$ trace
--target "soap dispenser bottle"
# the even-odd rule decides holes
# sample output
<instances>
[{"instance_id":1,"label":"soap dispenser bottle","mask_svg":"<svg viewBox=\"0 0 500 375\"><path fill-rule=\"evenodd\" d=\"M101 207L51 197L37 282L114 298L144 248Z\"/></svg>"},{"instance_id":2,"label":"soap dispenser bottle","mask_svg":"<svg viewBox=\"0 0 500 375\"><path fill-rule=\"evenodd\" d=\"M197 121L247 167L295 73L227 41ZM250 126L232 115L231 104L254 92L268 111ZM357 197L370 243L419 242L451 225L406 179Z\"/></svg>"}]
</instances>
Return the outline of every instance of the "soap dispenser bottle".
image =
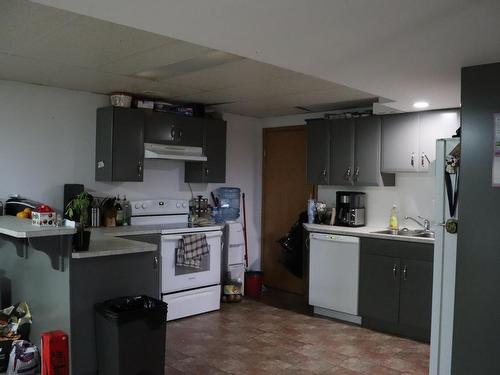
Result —
<instances>
[{"instance_id":1,"label":"soap dispenser bottle","mask_svg":"<svg viewBox=\"0 0 500 375\"><path fill-rule=\"evenodd\" d=\"M397 231L399 227L398 224L398 214L396 205L393 205L393 206L390 213L389 224L389 228L392 230Z\"/></svg>"}]
</instances>

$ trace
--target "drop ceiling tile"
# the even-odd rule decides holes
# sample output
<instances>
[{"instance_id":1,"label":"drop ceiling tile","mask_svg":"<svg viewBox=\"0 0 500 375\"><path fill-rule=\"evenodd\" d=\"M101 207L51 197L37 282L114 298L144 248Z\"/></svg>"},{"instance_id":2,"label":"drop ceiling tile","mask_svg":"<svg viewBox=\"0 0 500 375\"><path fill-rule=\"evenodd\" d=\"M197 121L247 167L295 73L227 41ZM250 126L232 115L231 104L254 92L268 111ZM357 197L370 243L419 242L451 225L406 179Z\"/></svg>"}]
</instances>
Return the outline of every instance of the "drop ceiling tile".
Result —
<instances>
[{"instance_id":1,"label":"drop ceiling tile","mask_svg":"<svg viewBox=\"0 0 500 375\"><path fill-rule=\"evenodd\" d=\"M153 82L147 80L101 72L93 70L61 64L49 62L41 62L33 59L11 55L3 58L0 54L0 71L3 79L44 85L77 90L107 94L114 91L123 91L138 94L151 95L152 91L157 96L161 96L166 98L193 93L193 89Z\"/></svg>"},{"instance_id":2,"label":"drop ceiling tile","mask_svg":"<svg viewBox=\"0 0 500 375\"><path fill-rule=\"evenodd\" d=\"M176 100L189 102L195 100L189 99L189 96L201 92L198 90L193 88L180 86L162 82L157 82L141 79L141 81L147 82L147 86L142 90L135 93L139 94L143 94L149 96L160 97L170 99L176 99Z\"/></svg>"},{"instance_id":3,"label":"drop ceiling tile","mask_svg":"<svg viewBox=\"0 0 500 375\"><path fill-rule=\"evenodd\" d=\"M14 50L16 55L35 58L42 60L57 62L88 68L94 68L107 63L124 58L126 56L157 47L172 41L170 38L155 34L84 16L80 16L68 23L62 28L45 36L32 45Z\"/></svg>"},{"instance_id":4,"label":"drop ceiling tile","mask_svg":"<svg viewBox=\"0 0 500 375\"><path fill-rule=\"evenodd\" d=\"M59 66L56 64L48 62L40 62L32 59L10 55L9 55L0 60L0 70L3 79L50 86L58 87L58 82Z\"/></svg>"},{"instance_id":5,"label":"drop ceiling tile","mask_svg":"<svg viewBox=\"0 0 500 375\"><path fill-rule=\"evenodd\" d=\"M99 70L107 71L118 74L130 75L141 72L150 70L193 58L214 50L186 42L178 41L152 49L138 53L99 67Z\"/></svg>"},{"instance_id":6,"label":"drop ceiling tile","mask_svg":"<svg viewBox=\"0 0 500 375\"><path fill-rule=\"evenodd\" d=\"M193 95L191 99L199 101L204 103L228 101L242 101L255 100L267 98L272 101L272 98L286 95L319 90L331 90L342 87L334 83L297 73L293 73L285 78L271 79L265 82L259 81L243 85L208 91Z\"/></svg>"},{"instance_id":7,"label":"drop ceiling tile","mask_svg":"<svg viewBox=\"0 0 500 375\"><path fill-rule=\"evenodd\" d=\"M221 112L226 112L238 114L246 116L262 118L267 117L285 115L297 114L306 113L306 111L291 107L269 107L267 103L261 102L248 102L244 103L232 103L212 106L211 108Z\"/></svg>"},{"instance_id":8,"label":"drop ceiling tile","mask_svg":"<svg viewBox=\"0 0 500 375\"><path fill-rule=\"evenodd\" d=\"M24 0L2 0L0 3L0 50L7 51L11 51L16 48L19 48L32 42L44 35L58 28L67 22L76 17L76 14Z\"/></svg>"},{"instance_id":9,"label":"drop ceiling tile","mask_svg":"<svg viewBox=\"0 0 500 375\"><path fill-rule=\"evenodd\" d=\"M272 79L284 77L295 74L291 71L271 65L247 59L241 59L241 60L224 64L211 68L206 69L165 80L168 82L185 86L192 87L206 91L239 86L252 83L264 83Z\"/></svg>"},{"instance_id":10,"label":"drop ceiling tile","mask_svg":"<svg viewBox=\"0 0 500 375\"><path fill-rule=\"evenodd\" d=\"M336 88L324 90L319 90L288 95L280 98L276 98L275 102L279 103L280 102L284 104L291 104L294 106L303 106L327 103L338 103L372 98L375 96L370 94L356 90L343 86L337 86Z\"/></svg>"}]
</instances>

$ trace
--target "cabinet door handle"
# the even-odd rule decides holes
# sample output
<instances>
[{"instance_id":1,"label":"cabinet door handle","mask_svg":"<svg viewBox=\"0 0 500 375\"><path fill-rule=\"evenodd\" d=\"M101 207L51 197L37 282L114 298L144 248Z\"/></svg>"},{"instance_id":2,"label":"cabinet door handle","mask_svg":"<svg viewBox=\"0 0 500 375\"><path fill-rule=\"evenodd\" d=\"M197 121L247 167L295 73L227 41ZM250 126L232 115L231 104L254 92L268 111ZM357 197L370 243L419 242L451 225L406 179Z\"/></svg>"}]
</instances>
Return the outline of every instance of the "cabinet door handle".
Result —
<instances>
[{"instance_id":1,"label":"cabinet door handle","mask_svg":"<svg viewBox=\"0 0 500 375\"><path fill-rule=\"evenodd\" d=\"M425 165L425 153L422 152L421 159L421 166L424 167Z\"/></svg>"},{"instance_id":2,"label":"cabinet door handle","mask_svg":"<svg viewBox=\"0 0 500 375\"><path fill-rule=\"evenodd\" d=\"M405 265L403 269L403 280L405 280L406 282L407 278L407 266Z\"/></svg>"},{"instance_id":3,"label":"cabinet door handle","mask_svg":"<svg viewBox=\"0 0 500 375\"><path fill-rule=\"evenodd\" d=\"M410 163L411 167L415 167L415 155L413 152L411 155Z\"/></svg>"},{"instance_id":4,"label":"cabinet door handle","mask_svg":"<svg viewBox=\"0 0 500 375\"><path fill-rule=\"evenodd\" d=\"M175 141L176 137L176 131L175 126L172 126L171 129L170 136L171 134L171 139Z\"/></svg>"},{"instance_id":5,"label":"cabinet door handle","mask_svg":"<svg viewBox=\"0 0 500 375\"><path fill-rule=\"evenodd\" d=\"M158 268L159 260L157 256L154 256L153 261L153 266L155 269Z\"/></svg>"},{"instance_id":6,"label":"cabinet door handle","mask_svg":"<svg viewBox=\"0 0 500 375\"><path fill-rule=\"evenodd\" d=\"M358 167L360 166L356 167L354 174L353 179L354 182L358 181L360 172L360 167Z\"/></svg>"},{"instance_id":7,"label":"cabinet door handle","mask_svg":"<svg viewBox=\"0 0 500 375\"><path fill-rule=\"evenodd\" d=\"M181 139L183 134L182 129L179 129L178 133L179 139L180 140Z\"/></svg>"},{"instance_id":8,"label":"cabinet door handle","mask_svg":"<svg viewBox=\"0 0 500 375\"><path fill-rule=\"evenodd\" d=\"M421 156L422 162L422 167L424 167L425 163L426 160L429 165L431 164L431 162L429 158L425 152L422 152L422 158Z\"/></svg>"},{"instance_id":9,"label":"cabinet door handle","mask_svg":"<svg viewBox=\"0 0 500 375\"><path fill-rule=\"evenodd\" d=\"M141 177L143 173L143 165L141 161L139 161L138 164L138 177Z\"/></svg>"},{"instance_id":10,"label":"cabinet door handle","mask_svg":"<svg viewBox=\"0 0 500 375\"><path fill-rule=\"evenodd\" d=\"M393 267L393 277L395 281L397 278L397 274L398 268L396 264L394 264Z\"/></svg>"},{"instance_id":11,"label":"cabinet door handle","mask_svg":"<svg viewBox=\"0 0 500 375\"><path fill-rule=\"evenodd\" d=\"M348 181L352 178L351 177L352 172L350 167L349 166L345 172L344 177L344 178L347 182Z\"/></svg>"},{"instance_id":12,"label":"cabinet door handle","mask_svg":"<svg viewBox=\"0 0 500 375\"><path fill-rule=\"evenodd\" d=\"M327 168L323 168L322 172L321 170L321 175L324 181L325 180L327 179Z\"/></svg>"},{"instance_id":13,"label":"cabinet door handle","mask_svg":"<svg viewBox=\"0 0 500 375\"><path fill-rule=\"evenodd\" d=\"M209 170L207 167L205 170L205 175L208 176L209 174Z\"/></svg>"}]
</instances>

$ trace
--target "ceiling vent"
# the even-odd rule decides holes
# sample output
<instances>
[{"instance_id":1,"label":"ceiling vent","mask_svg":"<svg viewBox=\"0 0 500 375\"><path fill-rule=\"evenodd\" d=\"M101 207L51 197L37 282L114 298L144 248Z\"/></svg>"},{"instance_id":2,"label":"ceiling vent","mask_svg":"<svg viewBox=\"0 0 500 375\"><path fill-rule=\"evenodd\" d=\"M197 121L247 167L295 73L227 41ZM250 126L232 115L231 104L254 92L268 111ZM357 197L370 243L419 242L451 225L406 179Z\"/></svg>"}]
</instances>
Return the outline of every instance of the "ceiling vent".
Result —
<instances>
[{"instance_id":1,"label":"ceiling vent","mask_svg":"<svg viewBox=\"0 0 500 375\"><path fill-rule=\"evenodd\" d=\"M313 113L334 111L351 110L355 108L359 108L372 107L373 103L377 102L379 98L371 98L367 99L332 103L319 104L303 106L297 106L294 108L308 112Z\"/></svg>"},{"instance_id":2,"label":"ceiling vent","mask_svg":"<svg viewBox=\"0 0 500 375\"><path fill-rule=\"evenodd\" d=\"M192 58L174 63L162 67L132 74L136 77L144 78L158 81L203 70L231 62L243 59L242 57L236 55L218 51L212 51L202 55Z\"/></svg>"}]
</instances>

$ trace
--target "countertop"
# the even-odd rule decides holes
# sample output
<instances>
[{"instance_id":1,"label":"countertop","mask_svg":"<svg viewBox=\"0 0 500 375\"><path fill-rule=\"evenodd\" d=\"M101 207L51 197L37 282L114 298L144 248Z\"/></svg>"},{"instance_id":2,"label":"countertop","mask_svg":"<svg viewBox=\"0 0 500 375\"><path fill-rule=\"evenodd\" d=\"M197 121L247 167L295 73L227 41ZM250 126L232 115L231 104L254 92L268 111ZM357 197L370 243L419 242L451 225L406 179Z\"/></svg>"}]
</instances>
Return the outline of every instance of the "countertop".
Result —
<instances>
[{"instance_id":1,"label":"countertop","mask_svg":"<svg viewBox=\"0 0 500 375\"><path fill-rule=\"evenodd\" d=\"M223 226L219 225L215 225L206 227L192 227L187 229L185 225L171 224L165 224L161 225L136 225L113 227L91 228L91 234L89 250L84 252L76 252L72 253L72 259L81 259L105 256L122 255L127 254L158 251L158 247L156 244L123 238L120 237L126 236L149 235L153 234L164 235L182 232L187 233L207 231L222 230Z\"/></svg>"},{"instance_id":2,"label":"countertop","mask_svg":"<svg viewBox=\"0 0 500 375\"><path fill-rule=\"evenodd\" d=\"M54 236L65 235L71 235L75 233L77 229L70 227L49 227L47 226L43 227L32 225L31 219L21 219L14 216L10 216L0 216L0 234L1 234L17 238L30 238Z\"/></svg>"},{"instance_id":3,"label":"countertop","mask_svg":"<svg viewBox=\"0 0 500 375\"><path fill-rule=\"evenodd\" d=\"M412 242L432 244L434 243L434 238L428 238L405 236L401 236L388 234L372 233L379 231L385 230L388 228L372 227L367 226L361 227L351 227L335 226L319 224L303 224L303 226L307 231L312 232L327 233L359 237L363 237L385 239L408 242Z\"/></svg>"},{"instance_id":4,"label":"countertop","mask_svg":"<svg viewBox=\"0 0 500 375\"><path fill-rule=\"evenodd\" d=\"M89 250L82 252L72 252L72 258L76 259L93 258L97 257L110 256L157 251L159 247L155 244L116 237L112 235L102 235L92 233L89 248Z\"/></svg>"}]
</instances>

